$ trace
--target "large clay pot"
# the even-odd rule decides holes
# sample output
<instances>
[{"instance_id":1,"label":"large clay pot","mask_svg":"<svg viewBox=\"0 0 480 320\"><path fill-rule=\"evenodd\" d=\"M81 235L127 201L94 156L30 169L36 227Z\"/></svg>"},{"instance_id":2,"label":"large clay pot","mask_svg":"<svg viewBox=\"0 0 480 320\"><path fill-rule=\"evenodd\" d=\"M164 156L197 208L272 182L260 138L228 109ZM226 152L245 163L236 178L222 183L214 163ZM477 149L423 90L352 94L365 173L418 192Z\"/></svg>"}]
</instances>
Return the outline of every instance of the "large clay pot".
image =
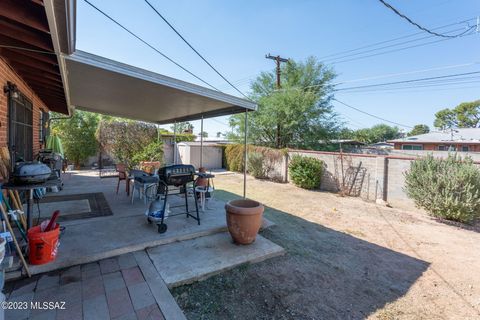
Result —
<instances>
[{"instance_id":1,"label":"large clay pot","mask_svg":"<svg viewBox=\"0 0 480 320\"><path fill-rule=\"evenodd\" d=\"M256 201L247 199L242 199L240 200L234 200L230 201L225 205L228 230L234 241L239 244L249 244L255 241L256 236L261 226L262 220L262 215L265 207L260 203Z\"/></svg>"}]
</instances>

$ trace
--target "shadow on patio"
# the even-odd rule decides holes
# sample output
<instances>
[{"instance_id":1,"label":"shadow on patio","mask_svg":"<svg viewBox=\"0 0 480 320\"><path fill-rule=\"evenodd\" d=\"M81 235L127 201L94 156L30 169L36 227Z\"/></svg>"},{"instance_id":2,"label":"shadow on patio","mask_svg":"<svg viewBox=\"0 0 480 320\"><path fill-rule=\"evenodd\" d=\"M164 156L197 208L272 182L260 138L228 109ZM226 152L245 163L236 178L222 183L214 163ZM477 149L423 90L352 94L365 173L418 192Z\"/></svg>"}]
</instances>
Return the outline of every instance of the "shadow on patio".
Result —
<instances>
[{"instance_id":1,"label":"shadow on patio","mask_svg":"<svg viewBox=\"0 0 480 320\"><path fill-rule=\"evenodd\" d=\"M405 295L416 281L429 268L429 263L303 219L286 212L267 207L265 213L266 217L276 225L261 232L263 236L286 249L286 255L252 265L248 264L200 282L174 289L173 293L188 318L217 319L230 319L239 314L244 319L362 319ZM225 201L238 197L238 195L223 191L217 191L216 197Z\"/></svg>"}]
</instances>

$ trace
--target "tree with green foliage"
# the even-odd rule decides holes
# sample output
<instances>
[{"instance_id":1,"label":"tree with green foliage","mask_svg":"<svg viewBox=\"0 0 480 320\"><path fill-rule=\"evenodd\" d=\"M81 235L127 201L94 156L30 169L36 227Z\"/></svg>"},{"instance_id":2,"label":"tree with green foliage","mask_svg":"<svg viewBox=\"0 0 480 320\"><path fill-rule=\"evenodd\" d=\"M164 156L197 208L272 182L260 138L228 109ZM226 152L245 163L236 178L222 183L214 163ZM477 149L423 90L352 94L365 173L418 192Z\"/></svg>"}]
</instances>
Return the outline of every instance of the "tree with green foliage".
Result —
<instances>
[{"instance_id":1,"label":"tree with green foliage","mask_svg":"<svg viewBox=\"0 0 480 320\"><path fill-rule=\"evenodd\" d=\"M137 121L114 118L112 119L102 119L98 126L96 136L101 145L103 150L114 156L118 162L123 163L130 169L137 165L140 160L137 154L141 154L147 146L148 146L153 142L158 140L158 135L157 126L153 124Z\"/></svg>"},{"instance_id":2,"label":"tree with green foliage","mask_svg":"<svg viewBox=\"0 0 480 320\"><path fill-rule=\"evenodd\" d=\"M443 130L451 128L475 128L479 127L480 123L480 99L475 101L462 103L452 109L443 109L437 112L435 116L434 126L439 129Z\"/></svg>"},{"instance_id":3,"label":"tree with green foliage","mask_svg":"<svg viewBox=\"0 0 480 320\"><path fill-rule=\"evenodd\" d=\"M258 110L248 114L248 141L253 144L277 148L283 148L288 147L313 149L318 147L320 142L332 138L341 126L330 104L333 93L333 86L332 81L335 77L334 71L317 61L314 57L310 57L304 62L296 62L291 60L282 66L281 79L281 89L276 88L276 75L274 71L261 73L251 85L252 92L250 98L258 104ZM241 141L245 132L244 121L244 114L231 116L230 122L233 132L227 135L232 140Z\"/></svg>"},{"instance_id":4,"label":"tree with green foliage","mask_svg":"<svg viewBox=\"0 0 480 320\"><path fill-rule=\"evenodd\" d=\"M187 122L181 122L174 124L171 126L171 130L177 133L181 133L192 132L193 130L193 126L190 122L186 121Z\"/></svg>"},{"instance_id":5,"label":"tree with green foliage","mask_svg":"<svg viewBox=\"0 0 480 320\"><path fill-rule=\"evenodd\" d=\"M381 142L394 139L399 138L401 135L400 131L398 127L392 127L388 125L384 124L377 124L370 128L365 128L357 130L353 132L353 139L362 142L369 144L372 143Z\"/></svg>"},{"instance_id":6,"label":"tree with green foliage","mask_svg":"<svg viewBox=\"0 0 480 320\"><path fill-rule=\"evenodd\" d=\"M413 129L406 135L411 136L412 136L429 133L430 132L430 128L427 125L423 124L418 124L413 127Z\"/></svg>"},{"instance_id":7,"label":"tree with green foliage","mask_svg":"<svg viewBox=\"0 0 480 320\"><path fill-rule=\"evenodd\" d=\"M52 133L56 134L61 139L65 153L66 158L70 161L72 161L75 166L78 167L90 156L95 155L98 150L98 143L95 135L99 119L99 115L94 113L77 110L76 109L70 118L52 121L51 126ZM55 114L54 117L61 116Z\"/></svg>"}]
</instances>

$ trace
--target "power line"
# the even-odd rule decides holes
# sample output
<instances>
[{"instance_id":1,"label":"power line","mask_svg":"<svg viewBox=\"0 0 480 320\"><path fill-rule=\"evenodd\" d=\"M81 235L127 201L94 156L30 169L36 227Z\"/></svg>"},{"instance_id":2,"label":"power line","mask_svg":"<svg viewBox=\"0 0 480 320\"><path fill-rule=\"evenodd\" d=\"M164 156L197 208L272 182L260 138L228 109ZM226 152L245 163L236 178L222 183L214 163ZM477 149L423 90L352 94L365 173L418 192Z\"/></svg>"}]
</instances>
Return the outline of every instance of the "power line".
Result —
<instances>
[{"instance_id":1,"label":"power line","mask_svg":"<svg viewBox=\"0 0 480 320\"><path fill-rule=\"evenodd\" d=\"M411 34L402 36L391 39L373 43L353 49L346 50L334 53L324 56L320 57L319 60L323 60L330 57L340 55L372 47L387 43L388 43L416 36L421 34L424 32L418 32ZM471 18L465 20L445 25L434 28L433 30L437 30L464 23L467 23L471 21L476 20L476 18Z\"/></svg>"},{"instance_id":2,"label":"power line","mask_svg":"<svg viewBox=\"0 0 480 320\"><path fill-rule=\"evenodd\" d=\"M397 122L391 121L387 119L383 118L367 112L338 100L339 99L333 98L333 100L347 107L377 119L393 124L403 127L408 128L414 128L411 126L405 125Z\"/></svg>"},{"instance_id":3,"label":"power line","mask_svg":"<svg viewBox=\"0 0 480 320\"><path fill-rule=\"evenodd\" d=\"M480 63L480 62L469 62L471 63L466 63L446 66L429 68L410 71L404 72L379 75L368 77L350 80L347 80L333 85L336 85L344 84L348 83L366 81L392 77L412 74L419 73L449 69L455 68L464 67L475 65Z\"/></svg>"},{"instance_id":4,"label":"power line","mask_svg":"<svg viewBox=\"0 0 480 320\"><path fill-rule=\"evenodd\" d=\"M340 91L357 89L375 87L381 86L385 86L397 84L410 83L429 80L438 79L442 79L456 77L475 74L479 74L480 72L480 71L476 71L474 72L462 73L447 75L432 77L423 78L406 80L400 81L391 82L376 84L366 85L353 87L349 87L336 89L333 91Z\"/></svg>"},{"instance_id":5,"label":"power line","mask_svg":"<svg viewBox=\"0 0 480 320\"><path fill-rule=\"evenodd\" d=\"M395 52L402 51L408 49L425 46L431 44L437 43L449 40L452 40L449 38L445 38L447 39L443 39L422 43L405 47L386 51L373 54L354 58L337 61L329 62L332 64L337 64L342 63L359 60L376 56ZM475 34L476 33L467 33L461 36L462 37L463 37ZM470 27L467 31L471 31L474 27Z\"/></svg>"},{"instance_id":6,"label":"power line","mask_svg":"<svg viewBox=\"0 0 480 320\"><path fill-rule=\"evenodd\" d=\"M83 0L89 5L110 20L134 37L149 47L169 61L186 72L200 81L205 84L217 91L221 92L221 91L212 85L184 67L177 62L172 59L150 44L139 36L131 31L113 18L87 0Z\"/></svg>"},{"instance_id":7,"label":"power line","mask_svg":"<svg viewBox=\"0 0 480 320\"><path fill-rule=\"evenodd\" d=\"M239 93L245 98L248 99L248 97L234 85L222 74L201 54L185 39L179 31L177 31L175 27L147 0L144 0L153 11L155 11L158 16L177 34L195 53L213 70L226 82Z\"/></svg>"},{"instance_id":8,"label":"power line","mask_svg":"<svg viewBox=\"0 0 480 320\"><path fill-rule=\"evenodd\" d=\"M454 90L477 89L480 87L479 85L473 85L469 86L454 87L446 88L443 87L437 88L436 87L423 89L424 88L410 87L393 89L381 90L360 91L344 92L341 94L360 94L364 95L375 94L395 94L418 93L418 94L430 92L446 92L446 90L450 91Z\"/></svg>"},{"instance_id":9,"label":"power line","mask_svg":"<svg viewBox=\"0 0 480 320\"><path fill-rule=\"evenodd\" d=\"M390 48L395 47L414 42L431 38L434 38L434 36L429 35L423 37L405 41L392 44L367 50L362 51L358 52L331 58L330 59L326 59L323 61L333 60L333 61L356 56L368 53ZM448 31L447 33L455 32L460 30L464 30L464 28L459 28ZM470 31L472 28L471 26L466 32Z\"/></svg>"},{"instance_id":10,"label":"power line","mask_svg":"<svg viewBox=\"0 0 480 320\"><path fill-rule=\"evenodd\" d=\"M405 15L400 12L390 4L383 0L379 0L383 5L390 9L396 14L406 20L411 24L424 31L428 33L438 37L449 38L455 38L462 35L464 33L462 33L455 35L451 35L441 34L430 30L422 26L415 22Z\"/></svg>"}]
</instances>

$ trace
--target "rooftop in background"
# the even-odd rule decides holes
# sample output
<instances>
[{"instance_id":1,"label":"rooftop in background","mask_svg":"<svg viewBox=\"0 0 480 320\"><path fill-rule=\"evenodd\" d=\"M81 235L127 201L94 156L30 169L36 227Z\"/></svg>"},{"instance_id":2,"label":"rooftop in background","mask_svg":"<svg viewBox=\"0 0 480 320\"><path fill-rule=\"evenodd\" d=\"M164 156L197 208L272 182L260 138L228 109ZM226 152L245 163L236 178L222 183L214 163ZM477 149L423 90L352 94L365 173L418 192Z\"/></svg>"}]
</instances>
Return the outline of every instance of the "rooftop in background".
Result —
<instances>
[{"instance_id":1,"label":"rooftop in background","mask_svg":"<svg viewBox=\"0 0 480 320\"><path fill-rule=\"evenodd\" d=\"M215 140L211 140L209 141L205 141L203 142L203 146L212 146L223 145L233 143L226 140L219 140L213 141ZM196 146L200 146L202 142L198 141L193 141L189 142L181 142L177 144L179 145L184 144L182 145Z\"/></svg>"},{"instance_id":2,"label":"rooftop in background","mask_svg":"<svg viewBox=\"0 0 480 320\"><path fill-rule=\"evenodd\" d=\"M336 144L355 145L366 145L363 142L351 139L335 139L326 141L321 141L318 143L323 144Z\"/></svg>"},{"instance_id":3,"label":"rooftop in background","mask_svg":"<svg viewBox=\"0 0 480 320\"><path fill-rule=\"evenodd\" d=\"M456 129L441 131L437 131L424 134L387 141L393 143L405 143L403 142L412 143L429 143L450 142L473 143L480 143L480 128L460 128Z\"/></svg>"}]
</instances>

